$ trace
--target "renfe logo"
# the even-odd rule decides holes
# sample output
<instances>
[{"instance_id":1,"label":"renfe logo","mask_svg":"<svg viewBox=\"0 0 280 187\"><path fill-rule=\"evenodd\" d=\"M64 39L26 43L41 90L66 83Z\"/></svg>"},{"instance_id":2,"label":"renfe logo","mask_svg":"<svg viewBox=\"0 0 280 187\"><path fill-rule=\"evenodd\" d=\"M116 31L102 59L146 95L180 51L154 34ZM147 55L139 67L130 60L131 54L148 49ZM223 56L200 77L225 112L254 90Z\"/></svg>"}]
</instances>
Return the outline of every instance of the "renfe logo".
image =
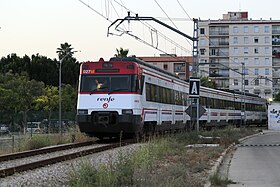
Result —
<instances>
[{"instance_id":1,"label":"renfe logo","mask_svg":"<svg viewBox=\"0 0 280 187\"><path fill-rule=\"evenodd\" d=\"M115 100L115 99L110 96L111 97L105 98L99 98L101 97L97 98L97 101L105 102L108 103Z\"/></svg>"}]
</instances>

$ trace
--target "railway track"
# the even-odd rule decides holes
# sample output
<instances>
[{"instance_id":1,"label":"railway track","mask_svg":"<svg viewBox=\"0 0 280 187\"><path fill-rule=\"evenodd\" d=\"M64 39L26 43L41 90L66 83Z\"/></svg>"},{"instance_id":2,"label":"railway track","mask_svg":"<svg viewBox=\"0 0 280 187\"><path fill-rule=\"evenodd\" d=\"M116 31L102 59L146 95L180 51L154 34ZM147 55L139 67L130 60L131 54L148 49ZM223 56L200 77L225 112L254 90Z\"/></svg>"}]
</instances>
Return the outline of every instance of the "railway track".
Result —
<instances>
[{"instance_id":1,"label":"railway track","mask_svg":"<svg viewBox=\"0 0 280 187\"><path fill-rule=\"evenodd\" d=\"M96 146L88 148L83 150L79 150L72 152L60 155L61 156L55 156L48 158L44 158L36 161L32 161L28 163L20 164L11 167L3 168L0 169L0 176L1 178L5 177L21 172L31 170L38 168L65 161L84 156L91 154L100 152L108 150L122 146L134 143L136 142L133 140L124 140L124 141L116 143L111 143L103 145L96 144ZM12 160L21 159L37 155L41 155L41 158L44 154L48 153L52 153L63 150L85 146L93 145L95 143L93 142L83 142L85 143L67 145L65 146L61 146L45 148L36 150L17 153L9 155L5 155L1 156L0 161L0 165L1 165L6 162ZM8 157L11 156L10 158Z\"/></svg>"}]
</instances>

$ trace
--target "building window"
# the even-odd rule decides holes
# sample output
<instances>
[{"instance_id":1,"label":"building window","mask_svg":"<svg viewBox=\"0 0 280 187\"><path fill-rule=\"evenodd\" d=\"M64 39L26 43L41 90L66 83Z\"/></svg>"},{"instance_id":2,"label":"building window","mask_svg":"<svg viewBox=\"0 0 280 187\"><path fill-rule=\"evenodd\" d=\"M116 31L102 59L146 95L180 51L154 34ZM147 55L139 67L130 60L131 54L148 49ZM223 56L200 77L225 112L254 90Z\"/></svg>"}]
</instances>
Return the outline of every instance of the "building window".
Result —
<instances>
[{"instance_id":1,"label":"building window","mask_svg":"<svg viewBox=\"0 0 280 187\"><path fill-rule=\"evenodd\" d=\"M269 26L265 26L264 28L264 32L267 33L269 33Z\"/></svg>"},{"instance_id":2,"label":"building window","mask_svg":"<svg viewBox=\"0 0 280 187\"><path fill-rule=\"evenodd\" d=\"M265 70L265 75L269 75L269 69L267 67Z\"/></svg>"},{"instance_id":3,"label":"building window","mask_svg":"<svg viewBox=\"0 0 280 187\"><path fill-rule=\"evenodd\" d=\"M249 41L248 37L244 37L244 44L248 44L249 42Z\"/></svg>"},{"instance_id":4,"label":"building window","mask_svg":"<svg viewBox=\"0 0 280 187\"><path fill-rule=\"evenodd\" d=\"M204 46L205 44L205 39L200 39L200 45Z\"/></svg>"},{"instance_id":5,"label":"building window","mask_svg":"<svg viewBox=\"0 0 280 187\"><path fill-rule=\"evenodd\" d=\"M200 55L205 55L205 49L200 49Z\"/></svg>"},{"instance_id":6,"label":"building window","mask_svg":"<svg viewBox=\"0 0 280 187\"><path fill-rule=\"evenodd\" d=\"M254 58L254 62L257 66L259 63L259 58Z\"/></svg>"},{"instance_id":7,"label":"building window","mask_svg":"<svg viewBox=\"0 0 280 187\"><path fill-rule=\"evenodd\" d=\"M244 83L245 85L249 85L249 81L247 80L245 80Z\"/></svg>"},{"instance_id":8,"label":"building window","mask_svg":"<svg viewBox=\"0 0 280 187\"><path fill-rule=\"evenodd\" d=\"M266 54L270 54L269 47L265 47L265 52Z\"/></svg>"},{"instance_id":9,"label":"building window","mask_svg":"<svg viewBox=\"0 0 280 187\"><path fill-rule=\"evenodd\" d=\"M259 38L257 37L254 38L254 43L258 43L259 42Z\"/></svg>"},{"instance_id":10,"label":"building window","mask_svg":"<svg viewBox=\"0 0 280 187\"><path fill-rule=\"evenodd\" d=\"M269 43L270 42L269 37L265 37L265 43Z\"/></svg>"},{"instance_id":11,"label":"building window","mask_svg":"<svg viewBox=\"0 0 280 187\"><path fill-rule=\"evenodd\" d=\"M248 26L244 26L244 33L248 33Z\"/></svg>"},{"instance_id":12,"label":"building window","mask_svg":"<svg viewBox=\"0 0 280 187\"><path fill-rule=\"evenodd\" d=\"M254 26L254 32L257 33L259 32L259 26Z\"/></svg>"},{"instance_id":13,"label":"building window","mask_svg":"<svg viewBox=\"0 0 280 187\"><path fill-rule=\"evenodd\" d=\"M211 49L211 55L214 56L216 55L216 50L215 49Z\"/></svg>"},{"instance_id":14,"label":"building window","mask_svg":"<svg viewBox=\"0 0 280 187\"><path fill-rule=\"evenodd\" d=\"M248 58L244 58L244 63L247 64L248 64L249 60L248 62Z\"/></svg>"},{"instance_id":15,"label":"building window","mask_svg":"<svg viewBox=\"0 0 280 187\"><path fill-rule=\"evenodd\" d=\"M244 74L247 75L248 75L248 69L244 69Z\"/></svg>"},{"instance_id":16,"label":"building window","mask_svg":"<svg viewBox=\"0 0 280 187\"><path fill-rule=\"evenodd\" d=\"M236 44L238 44L238 38L236 37L233 38L233 43Z\"/></svg>"},{"instance_id":17,"label":"building window","mask_svg":"<svg viewBox=\"0 0 280 187\"><path fill-rule=\"evenodd\" d=\"M265 79L265 85L268 86L269 84L269 80L267 79Z\"/></svg>"},{"instance_id":18,"label":"building window","mask_svg":"<svg viewBox=\"0 0 280 187\"><path fill-rule=\"evenodd\" d=\"M249 50L248 47L244 47L244 54L248 54Z\"/></svg>"},{"instance_id":19,"label":"building window","mask_svg":"<svg viewBox=\"0 0 280 187\"><path fill-rule=\"evenodd\" d=\"M164 70L168 70L168 65L166 64L163 65Z\"/></svg>"},{"instance_id":20,"label":"building window","mask_svg":"<svg viewBox=\"0 0 280 187\"><path fill-rule=\"evenodd\" d=\"M270 64L269 58L265 58L265 64L268 65Z\"/></svg>"},{"instance_id":21,"label":"building window","mask_svg":"<svg viewBox=\"0 0 280 187\"><path fill-rule=\"evenodd\" d=\"M185 63L174 63L174 72L183 72L184 74L185 70Z\"/></svg>"},{"instance_id":22,"label":"building window","mask_svg":"<svg viewBox=\"0 0 280 187\"><path fill-rule=\"evenodd\" d=\"M234 58L233 62L234 60L234 63L238 64L238 58Z\"/></svg>"},{"instance_id":23,"label":"building window","mask_svg":"<svg viewBox=\"0 0 280 187\"><path fill-rule=\"evenodd\" d=\"M238 28L239 27L235 26L233 28L233 33L238 33Z\"/></svg>"},{"instance_id":24,"label":"building window","mask_svg":"<svg viewBox=\"0 0 280 187\"><path fill-rule=\"evenodd\" d=\"M256 79L255 81L255 85L257 85L258 87L259 83L259 79Z\"/></svg>"},{"instance_id":25,"label":"building window","mask_svg":"<svg viewBox=\"0 0 280 187\"><path fill-rule=\"evenodd\" d=\"M257 54L259 53L259 51L258 47L255 47L254 49L254 53Z\"/></svg>"},{"instance_id":26,"label":"building window","mask_svg":"<svg viewBox=\"0 0 280 187\"><path fill-rule=\"evenodd\" d=\"M200 28L200 34L204 34L203 35L205 34L205 29L204 28Z\"/></svg>"},{"instance_id":27,"label":"building window","mask_svg":"<svg viewBox=\"0 0 280 187\"><path fill-rule=\"evenodd\" d=\"M238 48L234 48L234 55L238 55Z\"/></svg>"},{"instance_id":28,"label":"building window","mask_svg":"<svg viewBox=\"0 0 280 187\"><path fill-rule=\"evenodd\" d=\"M234 85L238 85L238 79L234 79Z\"/></svg>"},{"instance_id":29,"label":"building window","mask_svg":"<svg viewBox=\"0 0 280 187\"><path fill-rule=\"evenodd\" d=\"M259 75L259 69L255 69L255 75Z\"/></svg>"}]
</instances>

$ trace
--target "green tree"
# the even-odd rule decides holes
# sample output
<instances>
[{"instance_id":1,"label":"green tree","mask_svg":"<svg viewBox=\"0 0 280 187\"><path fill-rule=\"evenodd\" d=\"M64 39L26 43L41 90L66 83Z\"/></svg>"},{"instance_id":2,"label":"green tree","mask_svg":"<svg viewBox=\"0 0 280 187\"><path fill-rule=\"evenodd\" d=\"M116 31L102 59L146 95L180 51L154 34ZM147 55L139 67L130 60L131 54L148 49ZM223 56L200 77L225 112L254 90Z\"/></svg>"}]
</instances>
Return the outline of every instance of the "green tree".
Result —
<instances>
[{"instance_id":1,"label":"green tree","mask_svg":"<svg viewBox=\"0 0 280 187\"><path fill-rule=\"evenodd\" d=\"M27 114L30 110L34 108L36 98L43 94L44 83L43 82L39 82L35 80L28 80L30 79L26 76L20 76L18 82L19 80L19 84L16 90L20 95L19 106L19 111L21 111L23 115L23 124L24 130L26 129L27 125Z\"/></svg>"},{"instance_id":2,"label":"green tree","mask_svg":"<svg viewBox=\"0 0 280 187\"><path fill-rule=\"evenodd\" d=\"M19 124L22 128L27 126L27 114L30 110L34 108L34 104L35 98L42 94L42 91L44 87L44 83L33 80L29 80L28 76L24 75L20 75L11 73L11 71L1 76L0 81L0 97L1 111L4 112L10 112L14 115L11 115L10 119L13 123L13 119L15 115L16 114L21 113L22 115L22 119L23 123Z\"/></svg>"},{"instance_id":3,"label":"green tree","mask_svg":"<svg viewBox=\"0 0 280 187\"><path fill-rule=\"evenodd\" d=\"M74 112L76 111L77 97L77 89L76 89L70 85L68 84L62 87L62 110L65 112Z\"/></svg>"},{"instance_id":4,"label":"green tree","mask_svg":"<svg viewBox=\"0 0 280 187\"><path fill-rule=\"evenodd\" d=\"M0 114L0 119L2 123L12 124L10 125L14 128L15 120L18 116L18 112L19 106L18 108L19 103L18 102L20 98L20 95L13 89L17 87L18 83L15 76L10 72L9 72L5 74L0 74Z\"/></svg>"},{"instance_id":5,"label":"green tree","mask_svg":"<svg viewBox=\"0 0 280 187\"><path fill-rule=\"evenodd\" d=\"M30 66L27 71L30 78L30 79L34 79L38 81L41 81L45 83L45 85L49 85L58 86L58 68L57 64L58 64L56 60L53 60L44 56L42 56L38 54L31 56L31 62Z\"/></svg>"},{"instance_id":6,"label":"green tree","mask_svg":"<svg viewBox=\"0 0 280 187\"><path fill-rule=\"evenodd\" d=\"M117 54L116 52L115 57L119 57L122 58L127 57L128 53L129 53L129 49L123 49L121 46L120 49L116 49Z\"/></svg>"},{"instance_id":7,"label":"green tree","mask_svg":"<svg viewBox=\"0 0 280 187\"><path fill-rule=\"evenodd\" d=\"M79 69L80 68L79 63L73 56L74 52L73 49L75 49L71 47L71 44L68 44L67 42L63 44L62 43L60 48L57 48L57 52L59 57L60 62L57 62L59 68L59 64L62 59L63 59L62 64L62 69L61 67L62 75L62 83L67 84L69 84L75 87L78 85Z\"/></svg>"},{"instance_id":8,"label":"green tree","mask_svg":"<svg viewBox=\"0 0 280 187\"><path fill-rule=\"evenodd\" d=\"M37 97L35 101L36 105L36 107L35 107L37 110L42 109L48 113L48 124L50 128L50 123L53 111L58 108L59 101L58 88L59 87L51 86L46 86L44 89L43 93L41 96Z\"/></svg>"},{"instance_id":9,"label":"green tree","mask_svg":"<svg viewBox=\"0 0 280 187\"><path fill-rule=\"evenodd\" d=\"M280 91L275 95L273 100L276 101L280 101Z\"/></svg>"},{"instance_id":10,"label":"green tree","mask_svg":"<svg viewBox=\"0 0 280 187\"><path fill-rule=\"evenodd\" d=\"M210 79L208 78L210 77L203 77L200 79L201 85L202 86L210 88L216 88L216 86L215 82Z\"/></svg>"}]
</instances>

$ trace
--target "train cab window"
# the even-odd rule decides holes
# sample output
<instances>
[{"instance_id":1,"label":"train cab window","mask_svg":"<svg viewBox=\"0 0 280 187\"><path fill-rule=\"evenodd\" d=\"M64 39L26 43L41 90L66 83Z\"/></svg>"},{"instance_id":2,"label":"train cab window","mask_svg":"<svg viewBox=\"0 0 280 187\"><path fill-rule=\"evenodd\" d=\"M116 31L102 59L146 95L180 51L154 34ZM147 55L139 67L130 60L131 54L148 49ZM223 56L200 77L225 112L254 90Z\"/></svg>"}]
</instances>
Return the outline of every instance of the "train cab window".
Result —
<instances>
[{"instance_id":1,"label":"train cab window","mask_svg":"<svg viewBox=\"0 0 280 187\"><path fill-rule=\"evenodd\" d=\"M117 76L119 77L115 77L111 79L111 91L129 91L131 90L129 84L130 86L130 80L128 76ZM133 88L135 91L135 84L133 84Z\"/></svg>"},{"instance_id":2,"label":"train cab window","mask_svg":"<svg viewBox=\"0 0 280 187\"><path fill-rule=\"evenodd\" d=\"M136 75L83 75L81 78L81 82L80 91L83 92L93 92L91 93L98 92L128 92L126 91L132 92L136 92L136 83L135 79Z\"/></svg>"},{"instance_id":3,"label":"train cab window","mask_svg":"<svg viewBox=\"0 0 280 187\"><path fill-rule=\"evenodd\" d=\"M104 91L108 91L109 87L109 78L104 76L83 76L82 78L81 87L81 91L84 92L91 92Z\"/></svg>"}]
</instances>

